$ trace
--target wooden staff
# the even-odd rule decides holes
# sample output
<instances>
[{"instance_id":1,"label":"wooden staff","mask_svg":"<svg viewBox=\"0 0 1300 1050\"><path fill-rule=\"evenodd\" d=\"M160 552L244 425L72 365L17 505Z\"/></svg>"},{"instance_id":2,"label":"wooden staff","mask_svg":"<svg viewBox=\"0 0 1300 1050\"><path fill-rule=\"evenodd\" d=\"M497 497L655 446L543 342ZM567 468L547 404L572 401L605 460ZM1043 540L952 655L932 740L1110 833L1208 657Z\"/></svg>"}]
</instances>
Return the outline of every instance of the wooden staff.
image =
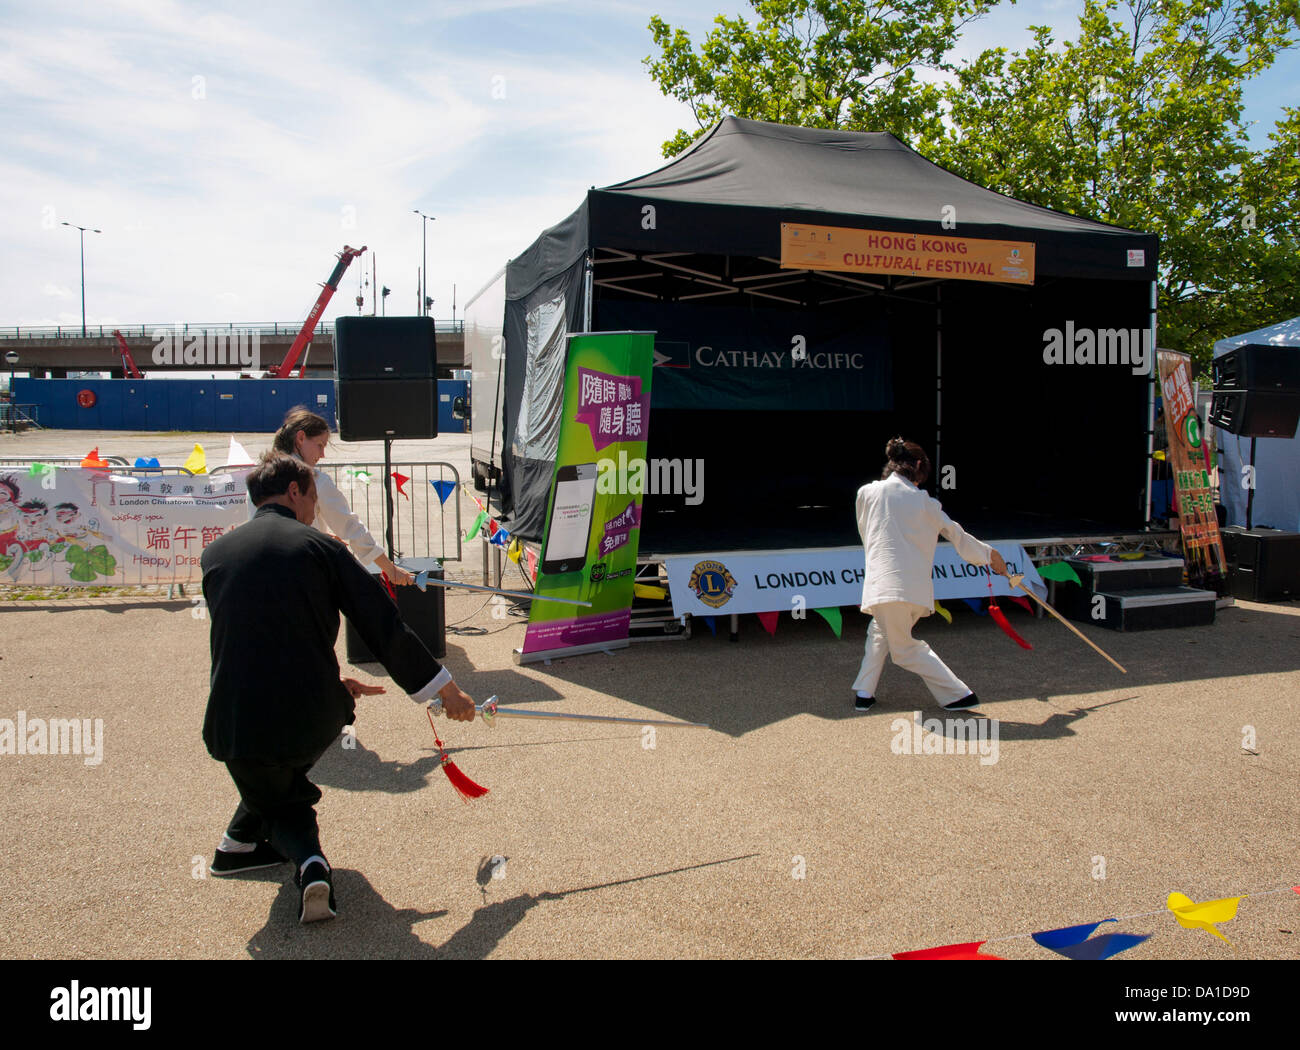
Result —
<instances>
[{"instance_id":1,"label":"wooden staff","mask_svg":"<svg viewBox=\"0 0 1300 1050\"><path fill-rule=\"evenodd\" d=\"M1042 600L1029 589L1022 585L1024 574L1014 574L1007 577L1010 586L1021 590L1114 666L1124 674L1127 670L1088 638L1072 624L1063 617L1051 606Z\"/></svg>"}]
</instances>

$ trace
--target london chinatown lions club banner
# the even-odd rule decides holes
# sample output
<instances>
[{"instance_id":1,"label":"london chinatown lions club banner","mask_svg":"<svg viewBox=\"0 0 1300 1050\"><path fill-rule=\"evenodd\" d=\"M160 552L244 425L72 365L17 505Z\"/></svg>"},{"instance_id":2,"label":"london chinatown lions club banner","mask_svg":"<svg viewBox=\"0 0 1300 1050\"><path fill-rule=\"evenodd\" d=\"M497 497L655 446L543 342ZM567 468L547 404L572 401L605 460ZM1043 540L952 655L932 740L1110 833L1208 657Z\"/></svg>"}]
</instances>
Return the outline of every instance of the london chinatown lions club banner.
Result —
<instances>
[{"instance_id":1,"label":"london chinatown lions club banner","mask_svg":"<svg viewBox=\"0 0 1300 1050\"><path fill-rule=\"evenodd\" d=\"M246 467L205 475L126 476L100 469L38 466L28 469L0 468L0 583L57 586L124 586L181 584L201 581L200 557L207 545L247 519Z\"/></svg>"},{"instance_id":2,"label":"london chinatown lions club banner","mask_svg":"<svg viewBox=\"0 0 1300 1050\"><path fill-rule=\"evenodd\" d=\"M865 570L862 546L818 550L751 553L690 554L665 558L674 615L723 615L860 605ZM932 575L935 601L1006 596L1012 593L1006 578L964 561L949 543L937 545ZM1012 542L990 543L1003 557L1011 574L1025 574L1024 584L1045 599L1047 590L1022 546Z\"/></svg>"},{"instance_id":3,"label":"london chinatown lions club banner","mask_svg":"<svg viewBox=\"0 0 1300 1050\"><path fill-rule=\"evenodd\" d=\"M1035 243L949 236L782 223L781 228L781 268L884 274L1033 285L1035 274Z\"/></svg>"}]
</instances>

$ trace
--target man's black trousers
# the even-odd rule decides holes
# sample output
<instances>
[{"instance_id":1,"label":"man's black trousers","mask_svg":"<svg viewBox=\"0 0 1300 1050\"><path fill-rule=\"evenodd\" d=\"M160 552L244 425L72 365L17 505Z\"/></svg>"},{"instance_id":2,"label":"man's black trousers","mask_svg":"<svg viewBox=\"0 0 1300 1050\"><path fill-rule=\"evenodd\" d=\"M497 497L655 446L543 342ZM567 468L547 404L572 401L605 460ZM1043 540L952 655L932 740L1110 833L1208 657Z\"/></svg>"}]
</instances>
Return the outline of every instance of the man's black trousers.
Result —
<instances>
[{"instance_id":1,"label":"man's black trousers","mask_svg":"<svg viewBox=\"0 0 1300 1050\"><path fill-rule=\"evenodd\" d=\"M323 856L314 806L321 798L321 791L307 779L307 774L323 754L324 750L298 761L275 763L231 759L225 763L242 798L225 833L238 842L255 843L264 839L298 866L313 855Z\"/></svg>"}]
</instances>

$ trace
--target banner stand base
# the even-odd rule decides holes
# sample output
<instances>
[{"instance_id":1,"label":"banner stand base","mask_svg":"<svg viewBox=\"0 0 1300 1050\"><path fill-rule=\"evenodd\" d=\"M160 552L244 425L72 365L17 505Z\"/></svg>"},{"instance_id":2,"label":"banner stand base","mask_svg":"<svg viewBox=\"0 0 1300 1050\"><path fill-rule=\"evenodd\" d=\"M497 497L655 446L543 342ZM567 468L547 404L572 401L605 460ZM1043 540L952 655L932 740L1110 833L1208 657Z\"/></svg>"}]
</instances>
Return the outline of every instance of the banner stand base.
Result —
<instances>
[{"instance_id":1,"label":"banner stand base","mask_svg":"<svg viewBox=\"0 0 1300 1050\"><path fill-rule=\"evenodd\" d=\"M515 665L523 665L551 661L579 655L602 652L610 653L612 650L629 648L630 639L624 638L611 641L524 653L521 648L513 650Z\"/></svg>"}]
</instances>

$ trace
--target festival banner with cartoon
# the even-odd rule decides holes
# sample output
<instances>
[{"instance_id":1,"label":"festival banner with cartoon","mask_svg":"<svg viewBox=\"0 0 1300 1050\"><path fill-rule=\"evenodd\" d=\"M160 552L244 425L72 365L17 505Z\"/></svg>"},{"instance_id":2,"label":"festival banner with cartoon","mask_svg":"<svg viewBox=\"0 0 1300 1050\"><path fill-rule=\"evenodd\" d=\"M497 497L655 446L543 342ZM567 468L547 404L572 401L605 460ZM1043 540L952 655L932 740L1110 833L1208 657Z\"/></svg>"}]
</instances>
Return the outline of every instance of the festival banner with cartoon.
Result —
<instances>
[{"instance_id":1,"label":"festival banner with cartoon","mask_svg":"<svg viewBox=\"0 0 1300 1050\"><path fill-rule=\"evenodd\" d=\"M639 539L653 359L653 333L618 332L569 336L563 410L536 588L536 595L591 603L589 608L534 599L524 643L519 652L521 663L558 655L627 645ZM633 464L632 469L619 469L619 464Z\"/></svg>"},{"instance_id":2,"label":"festival banner with cartoon","mask_svg":"<svg viewBox=\"0 0 1300 1050\"><path fill-rule=\"evenodd\" d=\"M200 555L215 539L247 519L246 467L205 475L127 476L100 469L36 464L29 468L0 468L0 583L42 586L122 586L182 584L201 581Z\"/></svg>"},{"instance_id":3,"label":"festival banner with cartoon","mask_svg":"<svg viewBox=\"0 0 1300 1050\"><path fill-rule=\"evenodd\" d=\"M1160 349L1157 354L1169 460L1173 471L1179 511L1179 523L1189 579L1196 584L1217 590L1216 583L1224 579L1226 563L1206 460L1203 429L1195 411L1189 354Z\"/></svg>"}]
</instances>

